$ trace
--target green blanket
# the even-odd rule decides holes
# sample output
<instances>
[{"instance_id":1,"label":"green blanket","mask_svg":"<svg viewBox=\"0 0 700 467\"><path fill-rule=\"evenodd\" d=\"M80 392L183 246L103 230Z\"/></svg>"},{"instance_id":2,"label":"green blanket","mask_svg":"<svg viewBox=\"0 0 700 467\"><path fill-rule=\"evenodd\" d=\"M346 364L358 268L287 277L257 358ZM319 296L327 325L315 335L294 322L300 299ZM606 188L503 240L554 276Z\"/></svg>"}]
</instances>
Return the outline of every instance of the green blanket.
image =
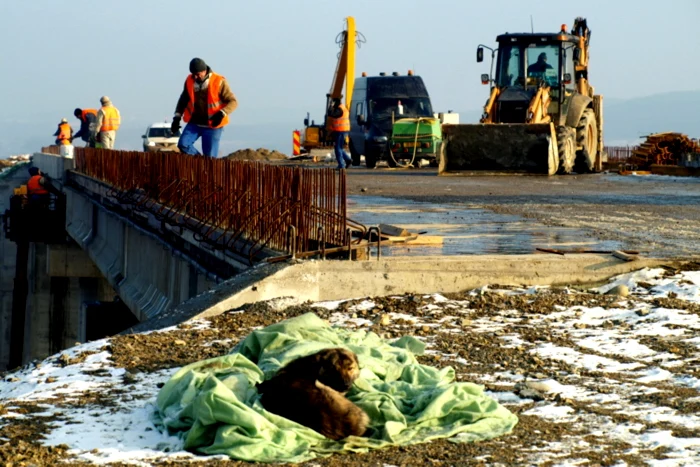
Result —
<instances>
[{"instance_id":1,"label":"green blanket","mask_svg":"<svg viewBox=\"0 0 700 467\"><path fill-rule=\"evenodd\" d=\"M454 370L449 367L440 370L417 363L415 356L423 353L425 344L412 337L403 337L390 343L370 332L333 328L311 312L253 332L228 355L191 364L178 371L162 388L157 398L156 422L171 432L183 436L185 449L209 455L224 454L236 459L264 462L298 462L340 451L365 451L390 445L416 444L439 438L448 438L456 443L489 439L510 432L517 422L516 416L483 393L482 387L471 383L454 382ZM333 441L306 427L266 411L259 402L255 384L269 378L281 367L295 359L331 347L345 347L357 353L362 373L346 396L367 412L371 420L368 437L349 437L339 442Z\"/></svg>"}]
</instances>

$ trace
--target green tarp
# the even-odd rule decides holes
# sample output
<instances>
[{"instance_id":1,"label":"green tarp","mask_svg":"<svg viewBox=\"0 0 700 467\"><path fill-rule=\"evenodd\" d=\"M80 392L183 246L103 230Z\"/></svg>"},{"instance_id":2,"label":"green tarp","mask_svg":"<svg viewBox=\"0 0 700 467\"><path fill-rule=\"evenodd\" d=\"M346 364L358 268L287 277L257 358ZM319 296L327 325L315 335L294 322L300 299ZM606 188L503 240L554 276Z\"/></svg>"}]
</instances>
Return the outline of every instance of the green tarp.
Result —
<instances>
[{"instance_id":1,"label":"green tarp","mask_svg":"<svg viewBox=\"0 0 700 467\"><path fill-rule=\"evenodd\" d=\"M516 416L483 393L482 386L454 381L454 370L450 367L439 369L417 363L415 356L424 353L424 344L411 336L389 342L370 332L333 328L311 312L253 332L228 355L191 364L178 371L162 388L157 399L156 421L170 432L182 435L186 449L208 455L225 454L236 459L264 462L298 462L340 451L363 451L393 445L415 444L446 437L455 442L469 442L493 438L511 431L517 422ZM346 396L367 412L371 420L368 437L349 437L339 442L333 441L306 427L268 412L260 404L255 384L271 376L281 367L295 359L330 347L346 347L358 355L362 373Z\"/></svg>"}]
</instances>

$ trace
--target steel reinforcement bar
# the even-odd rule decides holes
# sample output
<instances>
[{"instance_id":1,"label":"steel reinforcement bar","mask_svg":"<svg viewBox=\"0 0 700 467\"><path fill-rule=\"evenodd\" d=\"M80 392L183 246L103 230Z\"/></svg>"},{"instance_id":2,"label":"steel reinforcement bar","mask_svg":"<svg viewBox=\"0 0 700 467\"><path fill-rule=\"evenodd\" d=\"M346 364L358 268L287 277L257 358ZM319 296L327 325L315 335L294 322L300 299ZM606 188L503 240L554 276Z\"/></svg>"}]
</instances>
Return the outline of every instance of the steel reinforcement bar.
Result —
<instances>
[{"instance_id":1,"label":"steel reinforcement bar","mask_svg":"<svg viewBox=\"0 0 700 467\"><path fill-rule=\"evenodd\" d=\"M193 156L172 152L145 152L110 150L75 147L74 154L76 171L104 182L114 187L110 195L123 205L130 205L133 209L151 212L163 221L183 226L194 231L199 241L221 249L231 249L247 255L252 262L254 257L265 248L289 254L299 254L324 248L342 246L348 243L348 220L346 214L346 173L329 168L307 168L276 165L266 163ZM57 153L55 146L42 149L49 153Z\"/></svg>"}]
</instances>

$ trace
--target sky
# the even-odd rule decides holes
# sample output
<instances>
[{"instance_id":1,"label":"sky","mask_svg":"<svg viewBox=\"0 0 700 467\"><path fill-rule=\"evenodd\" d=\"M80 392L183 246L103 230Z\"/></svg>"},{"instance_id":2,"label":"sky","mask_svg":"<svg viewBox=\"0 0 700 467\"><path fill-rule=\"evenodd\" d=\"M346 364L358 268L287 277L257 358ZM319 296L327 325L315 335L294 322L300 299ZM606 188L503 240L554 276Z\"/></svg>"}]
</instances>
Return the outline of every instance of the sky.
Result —
<instances>
[{"instance_id":1,"label":"sky","mask_svg":"<svg viewBox=\"0 0 700 467\"><path fill-rule=\"evenodd\" d=\"M654 393L687 394L700 387L700 380L688 371L695 365L693 352L670 353L664 345L647 346L643 339L653 337L652 342L677 342L690 348L698 345L697 330L700 326L700 317L684 308L700 303L700 272L682 272L670 277L660 269L644 269L616 277L598 289L601 294L624 284L632 294L615 306L560 306L552 313L536 313L531 310L501 310L482 317L469 307L469 300L452 300L438 294L429 297L423 316L386 312L390 327L400 322L418 329L436 323L424 317L438 314L442 333L456 332L465 316L472 332L500 337L502 347L518 347L549 362L561 362L565 371L542 370L551 376L526 376L502 367L482 375L463 358L446 353L429 341L425 353L453 363L456 372L470 381L480 377L502 390L485 393L510 409L530 405L522 413L536 420L574 424L582 431L554 442L541 440L530 455L533 464L556 463L576 454L584 456L591 437L630 446L630 452L657 449L664 457L649 460L649 465L670 466L698 465L700 461L700 439L691 434L700 428L700 416L679 409L662 398L655 398ZM59 415L43 432L45 445L67 444L75 459L100 464L120 462L150 466L152 460L191 461L204 460L184 450L182 439L157 430L153 417L158 390L180 368L130 373L130 383L125 386L125 369L115 366L106 347L108 338L75 346L63 352L75 363L62 365L56 355L8 375L0 388L0 402L8 409L0 415L0 424L10 423L10 419ZM330 324L364 330L375 323L352 314L374 309L378 305L367 298L345 310L331 313ZM520 320L527 320L530 326L547 327L560 338L548 342L523 340L518 331ZM676 294L679 310L655 305L652 299L668 297L672 293ZM208 320L193 320L191 328L209 332L213 339L219 338ZM14 405L34 400L42 412L21 414ZM538 402L515 390L521 384L545 396ZM505 294L538 294L548 287L500 291ZM340 301L313 304L321 309L338 310ZM52 403L58 395L82 402L66 407L66 402ZM621 422L609 413L630 416L631 423ZM100 399L111 401L110 411L99 405ZM167 328L156 333L169 333L176 328ZM688 434L674 432L680 425ZM580 406L591 406L593 410L581 410Z\"/></svg>"},{"instance_id":2,"label":"sky","mask_svg":"<svg viewBox=\"0 0 700 467\"><path fill-rule=\"evenodd\" d=\"M495 45L495 37L502 32L528 32L532 21L535 31L556 32L563 22L570 28L576 16L585 16L592 31L590 79L597 91L612 99L626 99L665 92L699 90L700 60L693 59L688 46L700 45L700 31L695 21L700 13L700 1L674 0L665 2L592 0L586 3L539 3L505 0L497 2L401 0L354 0L350 2L315 0L197 1L123 0L116 2L34 0L4 4L0 57L5 71L0 78L0 121L10 137L0 139L0 157L52 143L55 126L63 116L77 126L72 110L77 107L98 107L101 95L108 95L121 112L126 135L117 138L117 148L139 149L142 130L150 123L171 118L192 57L200 57L228 80L240 104L223 136L222 148L242 148L248 143L277 140L281 131L290 142L292 129L301 129L306 112L320 120L337 61L336 35L344 29L344 18L351 15L367 41L356 53L357 74L413 70L424 78L436 111L476 112L486 101L488 90L479 83L480 74L488 72L489 64L474 61L477 44Z\"/></svg>"}]
</instances>

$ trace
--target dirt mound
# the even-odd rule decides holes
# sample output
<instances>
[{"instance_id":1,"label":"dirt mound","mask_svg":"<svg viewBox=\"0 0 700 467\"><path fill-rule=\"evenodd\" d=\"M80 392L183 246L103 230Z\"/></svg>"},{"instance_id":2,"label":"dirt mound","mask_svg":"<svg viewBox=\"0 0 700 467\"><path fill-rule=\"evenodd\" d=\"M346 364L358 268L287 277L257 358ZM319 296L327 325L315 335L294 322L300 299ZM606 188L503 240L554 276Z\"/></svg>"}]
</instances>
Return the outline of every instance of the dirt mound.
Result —
<instances>
[{"instance_id":1,"label":"dirt mound","mask_svg":"<svg viewBox=\"0 0 700 467\"><path fill-rule=\"evenodd\" d=\"M262 148L255 150L249 148L236 151L226 156L226 159L256 161L269 161L284 160L288 157L284 154L275 150L270 150Z\"/></svg>"}]
</instances>

